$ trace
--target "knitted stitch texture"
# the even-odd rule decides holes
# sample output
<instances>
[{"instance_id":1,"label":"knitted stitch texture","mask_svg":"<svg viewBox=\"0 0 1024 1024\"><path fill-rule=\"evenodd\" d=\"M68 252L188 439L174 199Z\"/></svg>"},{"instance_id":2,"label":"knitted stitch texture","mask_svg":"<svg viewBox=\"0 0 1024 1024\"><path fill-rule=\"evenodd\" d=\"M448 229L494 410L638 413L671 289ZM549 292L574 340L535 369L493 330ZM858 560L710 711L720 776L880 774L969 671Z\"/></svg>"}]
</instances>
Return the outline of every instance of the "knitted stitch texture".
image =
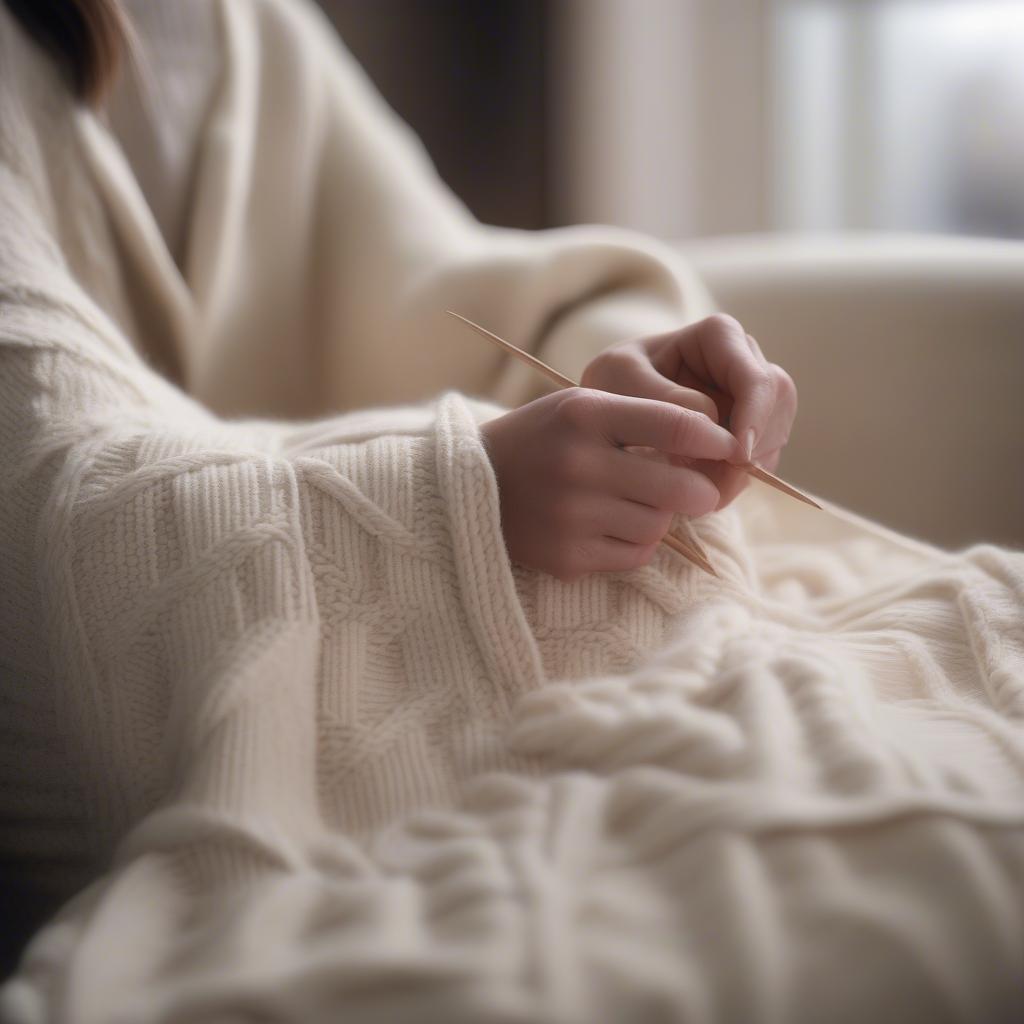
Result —
<instances>
[{"instance_id":1,"label":"knitted stitch texture","mask_svg":"<svg viewBox=\"0 0 1024 1024\"><path fill-rule=\"evenodd\" d=\"M297 422L222 419L216 412L289 411L318 371L385 398L394 361L407 359L433 385L411 324L455 299L494 304L494 327L565 354L603 343L623 308L648 309L634 323L686 315L687 276L652 250L601 233L528 239L473 234L459 214L418 183L351 196L353 225L378 201L386 218L421 204L426 213L393 230L410 262L399 274L369 245L366 263L317 234L281 235L278 267L264 240L247 259L238 233L269 231L269 211L230 212L267 192L257 157L274 162L251 115L251 177L225 175L221 230L195 246L211 276L205 299L189 298L136 210L114 152L0 8L0 815L3 857L24 885L71 899L35 939L0 997L0 1017L15 1024L279 1021L716 1021L1009 1020L1024 1011L1024 556L986 546L950 555L844 515L827 517L760 489L694 525L724 578L706 578L665 550L645 570L566 583L509 564L501 537L497 488L477 427L496 407L449 392L434 402ZM236 64L227 91L236 113L268 101L255 87L262 61L289 57L299 91L344 76L305 8L267 0L221 4ZM334 117L375 124L364 103L337 90L302 129L323 176L383 145L397 162L387 173L419 183L416 159L384 137L339 135ZM396 305L383 343L365 292L379 275ZM518 387L484 360L476 368L479 390ZM306 292L279 286L303 254ZM302 409L343 403L327 381ZM448 257L430 255L434 227L447 238ZM459 360L438 342L438 375ZM278 333L281 300L295 335ZM617 282L627 304L603 294Z\"/></svg>"}]
</instances>

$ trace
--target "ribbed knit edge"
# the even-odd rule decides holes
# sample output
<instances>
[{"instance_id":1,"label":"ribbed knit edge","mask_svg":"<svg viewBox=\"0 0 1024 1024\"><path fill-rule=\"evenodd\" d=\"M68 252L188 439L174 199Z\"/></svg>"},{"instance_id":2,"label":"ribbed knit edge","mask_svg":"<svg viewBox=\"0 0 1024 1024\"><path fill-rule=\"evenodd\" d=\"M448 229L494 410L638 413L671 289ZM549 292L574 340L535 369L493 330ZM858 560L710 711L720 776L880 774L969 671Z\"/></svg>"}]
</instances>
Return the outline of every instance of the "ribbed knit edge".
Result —
<instances>
[{"instance_id":1,"label":"ribbed knit edge","mask_svg":"<svg viewBox=\"0 0 1024 1024\"><path fill-rule=\"evenodd\" d=\"M436 431L437 479L449 520L457 579L474 639L491 676L500 683L510 709L518 694L541 686L544 676L540 654L519 599L501 529L498 484L478 430L477 422L464 399L456 393L446 393L437 404Z\"/></svg>"}]
</instances>

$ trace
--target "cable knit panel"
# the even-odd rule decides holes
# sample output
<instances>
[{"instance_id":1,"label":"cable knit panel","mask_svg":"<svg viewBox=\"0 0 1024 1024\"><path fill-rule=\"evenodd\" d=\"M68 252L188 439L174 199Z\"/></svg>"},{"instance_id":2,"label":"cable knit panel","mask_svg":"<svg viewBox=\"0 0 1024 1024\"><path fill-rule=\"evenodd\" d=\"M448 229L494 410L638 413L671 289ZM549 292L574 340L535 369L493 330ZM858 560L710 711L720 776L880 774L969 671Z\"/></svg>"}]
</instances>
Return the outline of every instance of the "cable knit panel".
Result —
<instances>
[{"instance_id":1,"label":"cable knit panel","mask_svg":"<svg viewBox=\"0 0 1024 1024\"><path fill-rule=\"evenodd\" d=\"M322 772L318 782L324 817L347 832L364 835L406 810L445 801L455 785L501 760L502 742L495 724L507 715L518 694L541 684L534 641L518 604L497 515L497 493L489 463L477 435L474 411L454 393L441 400L434 425L419 436L385 434L347 444L342 436L332 444L306 450L293 462L309 492L303 513L305 546L312 568L321 625L323 652L318 682L319 730Z\"/></svg>"}]
</instances>

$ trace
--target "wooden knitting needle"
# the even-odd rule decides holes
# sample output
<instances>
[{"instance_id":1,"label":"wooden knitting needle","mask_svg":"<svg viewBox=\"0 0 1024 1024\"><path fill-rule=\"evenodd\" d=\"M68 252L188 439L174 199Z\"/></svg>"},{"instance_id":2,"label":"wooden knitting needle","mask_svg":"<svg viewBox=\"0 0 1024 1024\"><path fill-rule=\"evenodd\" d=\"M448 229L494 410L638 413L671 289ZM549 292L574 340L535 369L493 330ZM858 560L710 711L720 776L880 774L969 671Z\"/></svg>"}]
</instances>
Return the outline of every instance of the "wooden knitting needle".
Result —
<instances>
[{"instance_id":1,"label":"wooden knitting needle","mask_svg":"<svg viewBox=\"0 0 1024 1024\"><path fill-rule=\"evenodd\" d=\"M702 549L697 544L692 547L670 533L666 533L660 541L683 556L713 577L719 578L718 574Z\"/></svg>"},{"instance_id":2,"label":"wooden knitting needle","mask_svg":"<svg viewBox=\"0 0 1024 1024\"><path fill-rule=\"evenodd\" d=\"M512 355L524 361L546 376L563 389L577 387L577 383L565 376L535 357L503 339L458 313L448 310L447 312L499 346ZM703 549L698 546L692 548L685 542L669 533L662 538L662 542L714 577L719 578Z\"/></svg>"},{"instance_id":3,"label":"wooden knitting needle","mask_svg":"<svg viewBox=\"0 0 1024 1024\"><path fill-rule=\"evenodd\" d=\"M454 311L448 310L449 314L457 318L513 355L527 362L563 388L580 386L575 382L558 372L540 360ZM824 510L817 502L780 478L751 462L740 467L752 476L786 494L819 510Z\"/></svg>"},{"instance_id":4,"label":"wooden knitting needle","mask_svg":"<svg viewBox=\"0 0 1024 1024\"><path fill-rule=\"evenodd\" d=\"M456 318L496 344L510 354L525 362L563 388L571 388L580 386L575 381L559 372L531 354L523 350L462 315L451 310L445 310L448 314Z\"/></svg>"},{"instance_id":5,"label":"wooden knitting needle","mask_svg":"<svg viewBox=\"0 0 1024 1024\"><path fill-rule=\"evenodd\" d=\"M781 492L809 505L816 509L824 511L823 507L814 500L780 478L753 463L748 463L742 467L748 474L775 488Z\"/></svg>"}]
</instances>

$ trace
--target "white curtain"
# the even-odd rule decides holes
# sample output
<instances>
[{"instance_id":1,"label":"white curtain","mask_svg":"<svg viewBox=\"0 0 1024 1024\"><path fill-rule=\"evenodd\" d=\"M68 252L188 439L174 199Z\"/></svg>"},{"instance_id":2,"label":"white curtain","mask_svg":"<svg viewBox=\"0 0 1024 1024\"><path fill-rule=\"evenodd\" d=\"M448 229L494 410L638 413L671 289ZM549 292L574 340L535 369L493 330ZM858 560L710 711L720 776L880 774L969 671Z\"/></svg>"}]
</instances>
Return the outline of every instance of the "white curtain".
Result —
<instances>
[{"instance_id":1,"label":"white curtain","mask_svg":"<svg viewBox=\"0 0 1024 1024\"><path fill-rule=\"evenodd\" d=\"M768 131L771 120L771 80L766 48L772 3L768 0L564 0L557 5L551 91L554 101L555 202L561 221L604 221L671 238L769 227L772 204Z\"/></svg>"},{"instance_id":2,"label":"white curtain","mask_svg":"<svg viewBox=\"0 0 1024 1024\"><path fill-rule=\"evenodd\" d=\"M556 6L555 54L552 73L556 208L562 221L607 221L673 238L751 231L863 229L1024 236L1024 2L1020 0L564 0Z\"/></svg>"}]
</instances>

